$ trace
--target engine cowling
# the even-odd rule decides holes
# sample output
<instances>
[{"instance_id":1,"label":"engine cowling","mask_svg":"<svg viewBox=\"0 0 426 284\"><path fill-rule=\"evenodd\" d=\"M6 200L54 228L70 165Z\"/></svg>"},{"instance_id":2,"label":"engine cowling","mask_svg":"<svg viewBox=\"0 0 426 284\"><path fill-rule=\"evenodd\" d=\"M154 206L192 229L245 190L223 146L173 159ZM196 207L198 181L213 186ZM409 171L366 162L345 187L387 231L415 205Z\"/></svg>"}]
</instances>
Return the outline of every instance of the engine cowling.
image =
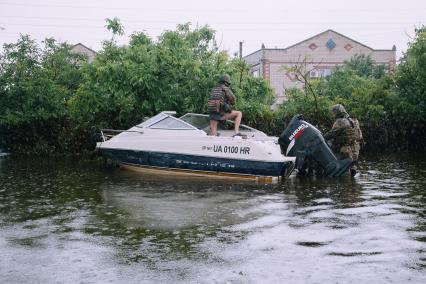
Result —
<instances>
[{"instance_id":1,"label":"engine cowling","mask_svg":"<svg viewBox=\"0 0 426 284\"><path fill-rule=\"evenodd\" d=\"M323 173L327 176L337 177L342 175L347 172L353 162L353 161L349 159L339 160L337 159L324 139L320 131L315 127L304 120L302 115L299 114L294 116L287 127L280 136L278 142L280 145L282 153L287 156L296 157L296 167L300 172L304 172L307 168L311 167L313 162L316 162L322 169Z\"/></svg>"}]
</instances>

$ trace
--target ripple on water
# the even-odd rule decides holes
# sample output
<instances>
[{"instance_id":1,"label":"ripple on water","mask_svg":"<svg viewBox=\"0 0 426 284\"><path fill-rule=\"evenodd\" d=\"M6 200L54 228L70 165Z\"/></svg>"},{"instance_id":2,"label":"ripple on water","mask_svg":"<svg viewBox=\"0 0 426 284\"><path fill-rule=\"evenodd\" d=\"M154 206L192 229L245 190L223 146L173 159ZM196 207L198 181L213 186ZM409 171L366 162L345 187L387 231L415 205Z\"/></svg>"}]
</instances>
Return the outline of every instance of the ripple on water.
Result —
<instances>
[{"instance_id":1,"label":"ripple on water","mask_svg":"<svg viewBox=\"0 0 426 284\"><path fill-rule=\"evenodd\" d=\"M400 162L401 157L396 157L394 161L363 160L365 170L355 179L304 179L294 178L277 187L168 180L146 179L132 173L116 170L106 170L86 163L23 163L4 161L0 170L0 244L0 282L54 282L143 283L321 283L408 282L425 283L425 252L425 162Z\"/></svg>"}]
</instances>

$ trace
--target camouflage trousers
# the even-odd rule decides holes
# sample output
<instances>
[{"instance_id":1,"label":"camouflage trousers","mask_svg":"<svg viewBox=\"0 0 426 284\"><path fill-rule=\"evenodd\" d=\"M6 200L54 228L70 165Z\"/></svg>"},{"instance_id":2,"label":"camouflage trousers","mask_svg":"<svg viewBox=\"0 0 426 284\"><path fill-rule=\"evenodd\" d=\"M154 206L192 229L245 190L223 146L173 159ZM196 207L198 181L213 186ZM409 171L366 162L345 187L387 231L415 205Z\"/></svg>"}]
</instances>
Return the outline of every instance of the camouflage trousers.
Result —
<instances>
[{"instance_id":1,"label":"camouflage trousers","mask_svg":"<svg viewBox=\"0 0 426 284\"><path fill-rule=\"evenodd\" d=\"M336 156L339 160L342 159L350 159L354 161L356 163L351 167L355 169L357 168L356 165L357 162L359 157L360 145L358 142L354 143L355 144L341 146Z\"/></svg>"}]
</instances>

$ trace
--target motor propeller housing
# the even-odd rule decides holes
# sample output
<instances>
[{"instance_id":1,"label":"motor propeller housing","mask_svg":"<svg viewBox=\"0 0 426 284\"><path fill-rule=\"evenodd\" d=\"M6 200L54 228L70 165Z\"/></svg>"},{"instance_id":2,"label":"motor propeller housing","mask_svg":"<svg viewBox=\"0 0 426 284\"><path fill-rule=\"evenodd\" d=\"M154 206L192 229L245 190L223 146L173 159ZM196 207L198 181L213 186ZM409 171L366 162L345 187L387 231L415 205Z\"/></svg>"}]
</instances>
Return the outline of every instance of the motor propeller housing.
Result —
<instances>
[{"instance_id":1,"label":"motor propeller housing","mask_svg":"<svg viewBox=\"0 0 426 284\"><path fill-rule=\"evenodd\" d=\"M351 159L337 160L337 159L324 139L320 131L315 127L304 120L302 115L298 114L293 117L287 127L280 136L278 142L280 145L282 153L287 156L296 157L296 167L301 174L307 169L312 168L312 163L316 162L321 167L322 171L326 176L337 177L342 175L347 172L353 162Z\"/></svg>"}]
</instances>

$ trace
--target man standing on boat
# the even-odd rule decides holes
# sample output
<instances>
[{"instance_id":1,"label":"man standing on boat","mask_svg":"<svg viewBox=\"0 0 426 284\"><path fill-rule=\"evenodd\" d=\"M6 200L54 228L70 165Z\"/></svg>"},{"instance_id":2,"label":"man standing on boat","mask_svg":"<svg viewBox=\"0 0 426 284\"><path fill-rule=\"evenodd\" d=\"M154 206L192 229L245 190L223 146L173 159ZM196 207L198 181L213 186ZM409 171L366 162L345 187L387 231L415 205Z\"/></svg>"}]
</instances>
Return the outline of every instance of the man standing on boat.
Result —
<instances>
[{"instance_id":1,"label":"man standing on boat","mask_svg":"<svg viewBox=\"0 0 426 284\"><path fill-rule=\"evenodd\" d=\"M344 159L348 158L353 160L354 164L351 169L351 174L353 177L356 173L356 164L358 161L359 156L360 144L363 139L361 129L360 129L358 120L354 118L351 118L345 109L342 104L337 104L332 107L332 111L335 118L335 121L330 131L324 134L324 138L327 140L331 140L332 148L338 159Z\"/></svg>"},{"instance_id":2,"label":"man standing on boat","mask_svg":"<svg viewBox=\"0 0 426 284\"><path fill-rule=\"evenodd\" d=\"M217 136L217 130L218 122L230 119L234 119L235 132L234 136L242 136L239 132L239 127L241 122L242 116L242 111L237 111L232 109L235 104L236 99L230 88L231 82L229 75L225 74L219 78L219 84L213 88L210 94L208 102L208 109L210 120L211 136Z\"/></svg>"}]
</instances>

